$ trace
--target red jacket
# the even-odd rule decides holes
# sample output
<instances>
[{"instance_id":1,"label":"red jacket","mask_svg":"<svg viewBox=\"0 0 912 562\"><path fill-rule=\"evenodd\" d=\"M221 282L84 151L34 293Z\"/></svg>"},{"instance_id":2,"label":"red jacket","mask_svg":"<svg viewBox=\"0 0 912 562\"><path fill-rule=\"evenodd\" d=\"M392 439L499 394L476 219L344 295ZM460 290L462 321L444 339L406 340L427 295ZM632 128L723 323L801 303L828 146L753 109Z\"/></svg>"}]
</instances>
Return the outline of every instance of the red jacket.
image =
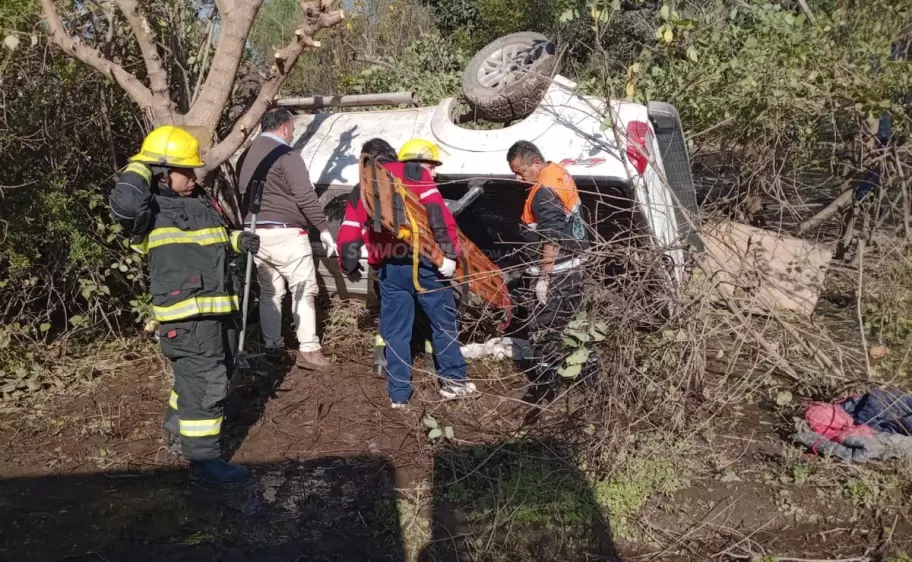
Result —
<instances>
[{"instance_id":1,"label":"red jacket","mask_svg":"<svg viewBox=\"0 0 912 562\"><path fill-rule=\"evenodd\" d=\"M411 247L408 243L400 240L386 231L374 232L372 221L360 200L360 186L355 186L346 204L344 218L337 235L338 252L340 268L347 275L357 269L362 244L366 245L368 254L368 264L377 267L390 257L405 257L410 255ZM426 209L429 226L437 243L448 258L455 260L459 255L458 229L455 221L429 172L415 162L390 162L383 165L409 189L417 195Z\"/></svg>"}]
</instances>

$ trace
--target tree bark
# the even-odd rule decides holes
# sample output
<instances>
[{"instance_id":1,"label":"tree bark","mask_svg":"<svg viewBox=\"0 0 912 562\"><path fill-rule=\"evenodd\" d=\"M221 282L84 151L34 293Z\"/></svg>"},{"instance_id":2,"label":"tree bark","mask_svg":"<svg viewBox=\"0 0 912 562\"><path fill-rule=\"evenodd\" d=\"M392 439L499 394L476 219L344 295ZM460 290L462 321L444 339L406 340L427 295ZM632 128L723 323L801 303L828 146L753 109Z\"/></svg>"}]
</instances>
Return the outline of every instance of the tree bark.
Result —
<instances>
[{"instance_id":1,"label":"tree bark","mask_svg":"<svg viewBox=\"0 0 912 562\"><path fill-rule=\"evenodd\" d=\"M246 40L263 0L254 0L236 5L229 5L224 12L220 6L221 26L219 38L209 71L197 99L186 116L186 123L204 127L214 134L231 94L237 71L242 59ZM210 167L216 167L225 161L215 162Z\"/></svg>"},{"instance_id":2,"label":"tree bark","mask_svg":"<svg viewBox=\"0 0 912 562\"><path fill-rule=\"evenodd\" d=\"M242 145L247 136L255 129L262 116L273 102L283 82L301 54L306 47L319 47L320 43L313 39L313 35L321 29L332 27L344 20L343 10L326 11L331 2L316 0L298 0L304 16L303 24L296 30L295 37L289 44L275 53L275 65L270 69L270 74L262 84L259 95L248 110L234 125L231 130L206 156L207 166L212 169L227 161ZM201 95L198 104L205 98Z\"/></svg>"}]
</instances>

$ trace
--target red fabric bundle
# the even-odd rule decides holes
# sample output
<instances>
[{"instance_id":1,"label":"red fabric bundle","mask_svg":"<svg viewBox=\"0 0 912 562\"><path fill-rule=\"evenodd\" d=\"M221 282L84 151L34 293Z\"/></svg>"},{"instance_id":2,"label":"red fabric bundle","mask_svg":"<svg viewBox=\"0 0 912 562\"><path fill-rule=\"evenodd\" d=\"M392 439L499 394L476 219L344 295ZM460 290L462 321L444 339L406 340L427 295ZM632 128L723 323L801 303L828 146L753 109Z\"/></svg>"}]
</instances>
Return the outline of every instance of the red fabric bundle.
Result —
<instances>
[{"instance_id":1,"label":"red fabric bundle","mask_svg":"<svg viewBox=\"0 0 912 562\"><path fill-rule=\"evenodd\" d=\"M846 412L842 407L833 404L817 402L811 402L805 412L805 419L812 431L823 435L830 440L842 443L846 437L857 435L876 435L877 431L866 425L856 425L851 415Z\"/></svg>"}]
</instances>

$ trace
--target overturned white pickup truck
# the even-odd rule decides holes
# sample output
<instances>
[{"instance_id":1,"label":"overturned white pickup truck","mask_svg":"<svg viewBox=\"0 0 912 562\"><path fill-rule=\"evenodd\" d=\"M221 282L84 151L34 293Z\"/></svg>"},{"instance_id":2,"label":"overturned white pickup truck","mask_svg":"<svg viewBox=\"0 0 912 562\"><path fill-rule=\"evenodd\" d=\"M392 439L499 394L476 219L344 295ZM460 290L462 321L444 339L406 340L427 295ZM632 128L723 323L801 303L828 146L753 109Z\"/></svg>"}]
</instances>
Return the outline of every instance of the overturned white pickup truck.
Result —
<instances>
[{"instance_id":1,"label":"overturned white pickup truck","mask_svg":"<svg viewBox=\"0 0 912 562\"><path fill-rule=\"evenodd\" d=\"M295 148L300 150L334 231L341 222L346 198L359 179L359 154L362 143L377 136L397 148L411 138L424 138L441 146L443 165L437 170L443 196L454 202L467 195L470 179L487 178L481 194L461 210L456 219L463 232L502 266L516 266L516 248L522 243L519 222L525 191L514 179L506 160L507 149L519 139L534 142L548 159L565 166L577 182L590 225L604 244L648 244L664 256L663 276L674 286L683 278L686 245L700 242L691 232L697 213L695 192L682 127L674 106L656 101L647 105L580 95L574 83L559 75L549 80L530 114L509 126L494 130L473 130L457 126L457 99L445 99L435 106L385 111L363 111L301 115L296 118ZM341 275L334 259L326 259L315 233L312 240L321 281L328 293L343 298L371 295L373 285L370 274L355 284ZM502 61L503 41L489 53L479 52L482 64L475 64L475 73L491 72L483 57ZM533 44L531 68L536 64Z\"/></svg>"}]
</instances>

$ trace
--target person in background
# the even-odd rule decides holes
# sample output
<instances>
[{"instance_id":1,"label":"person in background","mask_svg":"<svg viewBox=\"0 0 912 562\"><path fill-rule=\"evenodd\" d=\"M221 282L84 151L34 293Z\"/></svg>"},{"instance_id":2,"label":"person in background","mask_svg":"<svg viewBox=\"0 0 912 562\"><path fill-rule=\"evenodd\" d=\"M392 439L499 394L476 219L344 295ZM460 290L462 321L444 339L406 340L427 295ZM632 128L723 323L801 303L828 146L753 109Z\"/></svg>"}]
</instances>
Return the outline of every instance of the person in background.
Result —
<instances>
[{"instance_id":1,"label":"person in background","mask_svg":"<svg viewBox=\"0 0 912 562\"><path fill-rule=\"evenodd\" d=\"M292 311L299 348L296 354L296 366L318 371L329 366L329 361L322 353L317 331L315 299L319 292L315 263L308 234L309 228L316 228L327 257L335 255L336 246L321 204L310 180L308 170L300 155L291 145L295 129L293 115L283 107L266 111L261 121L261 134L240 157L238 165L240 185L245 189L245 201L248 208L252 182L263 182L262 204L257 219L256 232L262 239L260 251L255 260L260 290L259 312L262 331L269 354L275 356L281 353L285 345L281 332L282 318L282 302L286 292L286 283L292 295ZM251 216L249 212L245 218L246 227L250 227Z\"/></svg>"},{"instance_id":2,"label":"person in background","mask_svg":"<svg viewBox=\"0 0 912 562\"><path fill-rule=\"evenodd\" d=\"M174 384L167 407L164 426L172 437L179 435L181 453L190 463L190 480L226 485L240 485L248 479L248 471L244 466L228 464L220 458L220 439L224 413L223 407L236 349L236 317L239 287L228 267L232 252L257 253L260 244L257 236L243 231L227 232L225 221L214 202L196 182L195 170L205 166L199 155L199 141L183 128L163 126L152 131L117 182L109 198L113 218L123 227L133 249L148 256L153 315L159 326L159 339L163 353L173 368Z\"/></svg>"},{"instance_id":3,"label":"person in background","mask_svg":"<svg viewBox=\"0 0 912 562\"><path fill-rule=\"evenodd\" d=\"M529 324L533 369L530 399L538 401L552 397L559 369L566 358L566 351L562 341L563 331L574 318L582 303L582 264L589 245L587 230L580 213L581 203L575 181L561 165L546 160L539 149L532 142L518 141L508 150L507 161L517 180L525 183L529 187L521 218L525 236L532 245L535 265L528 270L534 280L534 297L531 301Z\"/></svg>"}]
</instances>

